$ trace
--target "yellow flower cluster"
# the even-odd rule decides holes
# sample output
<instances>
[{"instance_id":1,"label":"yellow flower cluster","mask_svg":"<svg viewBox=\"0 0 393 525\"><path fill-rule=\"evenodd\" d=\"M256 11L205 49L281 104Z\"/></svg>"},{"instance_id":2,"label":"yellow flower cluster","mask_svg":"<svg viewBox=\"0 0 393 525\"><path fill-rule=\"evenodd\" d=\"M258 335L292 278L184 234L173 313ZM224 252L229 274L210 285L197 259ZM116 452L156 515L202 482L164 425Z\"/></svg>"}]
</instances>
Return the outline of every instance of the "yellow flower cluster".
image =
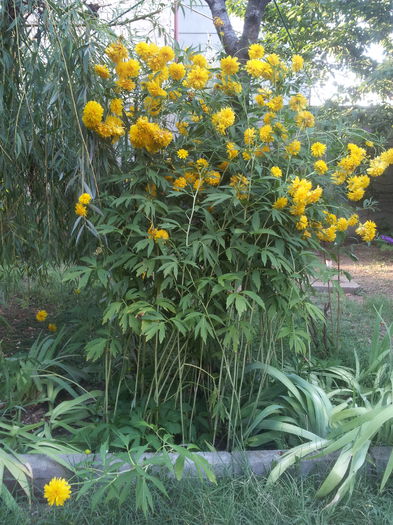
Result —
<instances>
[{"instance_id":1,"label":"yellow flower cluster","mask_svg":"<svg viewBox=\"0 0 393 525\"><path fill-rule=\"evenodd\" d=\"M332 182L335 184L343 184L348 176L352 174L356 169L362 163L366 156L366 150L354 144L351 143L347 145L347 148L350 153L346 157L342 158L338 164L337 169L332 175Z\"/></svg>"},{"instance_id":2,"label":"yellow flower cluster","mask_svg":"<svg viewBox=\"0 0 393 525\"><path fill-rule=\"evenodd\" d=\"M314 189L312 189L312 182L306 179L300 179L299 177L295 177L288 189L288 193L292 198L293 204L290 209L290 214L297 216L303 215L305 211L307 205L318 202L321 197L323 192L322 188L318 186Z\"/></svg>"},{"instance_id":3,"label":"yellow flower cluster","mask_svg":"<svg viewBox=\"0 0 393 525\"><path fill-rule=\"evenodd\" d=\"M358 201L362 199L365 193L365 189L369 186L370 182L370 178L366 175L362 175L358 176L351 176L347 181L347 187L348 191L347 196L349 200L354 201Z\"/></svg>"},{"instance_id":4,"label":"yellow flower cluster","mask_svg":"<svg viewBox=\"0 0 393 525\"><path fill-rule=\"evenodd\" d=\"M315 209L310 206L321 201L323 190L308 178L294 177L287 183L283 178L283 173L296 173L296 157L308 141L306 130L315 126L315 116L307 109L308 99L300 93L290 93L280 88L286 77L304 69L304 59L296 54L287 66L277 53L266 54L263 45L253 43L248 50L248 58L243 65L236 56L225 56L220 61L220 67L210 85L212 72L205 57L200 54L191 54L187 51L175 59L174 50L168 46L160 47L152 43L140 42L135 47L132 58L121 41L107 46L106 54L113 63L113 87L107 107L92 99L84 107L82 119L86 127L103 137L116 141L126 133L126 122L130 142L135 149L142 149L153 155L174 144L160 160L169 168L164 177L181 198L199 197L203 202L203 190L229 182L239 200L250 198L250 181L254 163L259 163L262 175L266 173L277 179L258 177L257 181L272 185L275 195L271 205L276 210L285 210L295 228L304 239L314 235L322 241L332 242L338 233L357 223L354 218L338 217L328 212L320 223L313 220L320 212L320 203ZM393 161L393 148L371 160L367 159L366 150L354 144L348 144L348 153L335 164L331 179L336 184L346 183L347 196L352 202L363 198L371 177L380 176ZM325 157L328 148L323 142L311 142L302 156L305 165L307 156L314 168L309 170L310 176L326 174L333 163ZM241 72L248 73L247 92L256 104L249 107L247 123L236 112L236 106L229 106L233 97L242 94ZM368 220L356 230L363 239L368 240L376 234ZM78 216L87 217L89 202L80 197L74 208ZM148 231L148 236L156 241L169 239L168 232L152 227ZM94 71L100 78L111 79L111 72L107 65L95 64ZM213 129L221 136L215 137L215 147L202 150L209 141L206 129ZM145 182L145 190L152 197L157 198L157 186ZM213 20L217 27L222 27L223 22L218 18ZM190 160L199 149L200 159ZM130 101L126 92L135 90ZM172 119L177 114L178 123ZM245 127L235 126L238 122Z\"/></svg>"},{"instance_id":5,"label":"yellow flower cluster","mask_svg":"<svg viewBox=\"0 0 393 525\"><path fill-rule=\"evenodd\" d=\"M374 238L376 234L376 226L375 222L371 221L366 221L366 222L362 224L360 223L357 229L355 230L357 234L361 237L363 241L368 242L372 241Z\"/></svg>"},{"instance_id":6,"label":"yellow flower cluster","mask_svg":"<svg viewBox=\"0 0 393 525\"><path fill-rule=\"evenodd\" d=\"M162 229L157 229L152 226L151 226L148 231L148 237L152 239L156 242L160 241L161 240L165 241L169 239L169 234L166 230Z\"/></svg>"},{"instance_id":7,"label":"yellow flower cluster","mask_svg":"<svg viewBox=\"0 0 393 525\"><path fill-rule=\"evenodd\" d=\"M235 121L235 113L231 107L225 107L212 115L212 122L214 126L220 134L225 134L228 127L232 126Z\"/></svg>"},{"instance_id":8,"label":"yellow flower cluster","mask_svg":"<svg viewBox=\"0 0 393 525\"><path fill-rule=\"evenodd\" d=\"M131 126L129 133L130 143L136 148L143 148L150 153L155 153L168 146L173 139L173 134L169 131L162 128L156 123L149 122L146 117L140 117L135 124Z\"/></svg>"},{"instance_id":9,"label":"yellow flower cluster","mask_svg":"<svg viewBox=\"0 0 393 525\"><path fill-rule=\"evenodd\" d=\"M88 212L87 205L91 202L92 198L92 196L88 193L84 193L79 196L78 201L75 205L75 211L76 215L84 217L86 217Z\"/></svg>"}]
</instances>

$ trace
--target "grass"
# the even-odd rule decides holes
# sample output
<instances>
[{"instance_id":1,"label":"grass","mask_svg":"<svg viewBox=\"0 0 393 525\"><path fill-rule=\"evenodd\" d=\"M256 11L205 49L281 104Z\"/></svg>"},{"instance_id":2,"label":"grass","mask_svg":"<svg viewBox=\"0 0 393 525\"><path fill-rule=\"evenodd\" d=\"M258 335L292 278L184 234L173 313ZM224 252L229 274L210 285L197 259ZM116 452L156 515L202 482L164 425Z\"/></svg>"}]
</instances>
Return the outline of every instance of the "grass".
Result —
<instances>
[{"instance_id":1,"label":"grass","mask_svg":"<svg viewBox=\"0 0 393 525\"><path fill-rule=\"evenodd\" d=\"M296 479L287 478L267 489L264 480L251 476L232 480L221 480L215 485L193 480L186 480L180 483L166 482L169 498L156 495L156 511L145 518L142 513L135 510L133 500L119 507L113 504L103 504L94 510L90 509L89 498L80 501L69 500L64 507L50 508L41 503L34 503L32 508L13 512L0 507L0 522L9 525L160 525L350 525L384 525L393 524L393 487L379 494L376 486L370 481L362 480L357 483L352 499L332 509L323 509L327 502L316 500L314 496L317 485L316 478Z\"/></svg>"},{"instance_id":2,"label":"grass","mask_svg":"<svg viewBox=\"0 0 393 525\"><path fill-rule=\"evenodd\" d=\"M328 347L325 348L321 337L318 338L312 351L313 355L344 366L355 367L354 351L356 351L361 366L366 366L371 339L375 324L379 318L379 314L388 327L393 321L393 300L387 296L377 295L363 298L360 296L350 297L340 294L339 305L337 300L338 294L332 291L331 306L327 314L327 322L326 327ZM327 294L318 294L315 301L323 311L329 299ZM385 329L382 323L380 330L382 335Z\"/></svg>"}]
</instances>

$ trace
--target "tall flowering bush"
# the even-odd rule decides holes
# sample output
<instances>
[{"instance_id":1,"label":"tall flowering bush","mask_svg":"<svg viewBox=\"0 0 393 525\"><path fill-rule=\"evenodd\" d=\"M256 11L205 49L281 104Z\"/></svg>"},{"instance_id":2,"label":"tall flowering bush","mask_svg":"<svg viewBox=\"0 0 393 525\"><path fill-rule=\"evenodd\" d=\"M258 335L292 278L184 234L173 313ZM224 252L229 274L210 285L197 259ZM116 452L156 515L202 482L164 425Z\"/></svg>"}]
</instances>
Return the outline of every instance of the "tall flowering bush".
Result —
<instances>
[{"instance_id":1,"label":"tall flowering bush","mask_svg":"<svg viewBox=\"0 0 393 525\"><path fill-rule=\"evenodd\" d=\"M259 43L249 47L249 60L241 64L236 57L225 56L213 67L202 54L179 52L150 43L138 43L131 52L120 41L109 45L101 64L94 65L98 89L84 107L82 120L92 139L97 136L116 151L112 174L100 189L100 199L90 200L93 192L81 194L74 210L82 221L92 221L99 235L97 251L74 273L84 286L93 281L102 288L105 307L102 333L87 345L87 359L105 358L105 366L110 368L117 359L122 363L117 396L125 384L139 402L157 416L166 403L175 404L180 418L178 433L185 439L195 438L195 422L203 413L207 436L216 443L226 438L228 446L242 437L260 401L262 377L247 374L247 365L256 359L267 362L281 343L287 351L306 351L308 317L320 315L306 297L312 254L322 244L341 239L350 226L363 241L372 241L377 231L373 221L360 222L357 214L333 208L326 195L338 194L354 202L362 200L371 177L379 176L393 161L393 148L371 160L364 144L349 143L339 155L328 134L319 131L315 115L310 111L306 97L299 92L303 59L297 55L287 64L276 53L268 54Z\"/></svg>"}]
</instances>

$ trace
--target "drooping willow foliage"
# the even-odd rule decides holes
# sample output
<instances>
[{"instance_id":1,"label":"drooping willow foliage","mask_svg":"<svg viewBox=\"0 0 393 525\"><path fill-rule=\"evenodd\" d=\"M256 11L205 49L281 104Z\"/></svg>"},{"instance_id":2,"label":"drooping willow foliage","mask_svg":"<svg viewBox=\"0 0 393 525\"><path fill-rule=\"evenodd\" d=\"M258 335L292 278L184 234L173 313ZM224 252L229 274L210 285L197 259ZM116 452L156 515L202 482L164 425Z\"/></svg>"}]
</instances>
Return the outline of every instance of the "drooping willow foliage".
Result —
<instances>
[{"instance_id":1,"label":"drooping willow foliage","mask_svg":"<svg viewBox=\"0 0 393 525\"><path fill-rule=\"evenodd\" d=\"M69 248L76 240L69 235L74 221L73 204L77 192L87 187L96 193L99 179L108 175L108 155L100 155L103 147L87 137L80 124L80 112L87 99L93 79L91 65L102 52L121 20L119 15L104 23L81 1L59 0L3 0L0 7L0 259L2 263L20 262L38 268L44 261L67 261L75 252ZM140 2L127 10L128 18L144 18L136 10ZM87 249L87 238L78 244L78 254ZM130 34L136 26L132 24L123 29Z\"/></svg>"}]
</instances>

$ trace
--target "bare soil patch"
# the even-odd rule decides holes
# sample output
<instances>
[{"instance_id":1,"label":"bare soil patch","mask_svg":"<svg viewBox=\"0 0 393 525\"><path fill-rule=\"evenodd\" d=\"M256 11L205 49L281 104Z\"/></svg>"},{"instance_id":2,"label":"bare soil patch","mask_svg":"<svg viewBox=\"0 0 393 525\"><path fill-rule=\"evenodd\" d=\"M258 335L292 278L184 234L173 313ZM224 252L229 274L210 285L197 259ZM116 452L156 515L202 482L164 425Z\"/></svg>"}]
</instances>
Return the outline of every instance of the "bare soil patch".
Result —
<instances>
[{"instance_id":1,"label":"bare soil patch","mask_svg":"<svg viewBox=\"0 0 393 525\"><path fill-rule=\"evenodd\" d=\"M359 245L351 246L351 251L356 256L357 260L353 260L347 255L342 255L340 261L340 268L351 275L353 280L357 282L361 287L363 293L368 296L377 295L384 295L393 298L393 250L384 251L376 246Z\"/></svg>"}]
</instances>

